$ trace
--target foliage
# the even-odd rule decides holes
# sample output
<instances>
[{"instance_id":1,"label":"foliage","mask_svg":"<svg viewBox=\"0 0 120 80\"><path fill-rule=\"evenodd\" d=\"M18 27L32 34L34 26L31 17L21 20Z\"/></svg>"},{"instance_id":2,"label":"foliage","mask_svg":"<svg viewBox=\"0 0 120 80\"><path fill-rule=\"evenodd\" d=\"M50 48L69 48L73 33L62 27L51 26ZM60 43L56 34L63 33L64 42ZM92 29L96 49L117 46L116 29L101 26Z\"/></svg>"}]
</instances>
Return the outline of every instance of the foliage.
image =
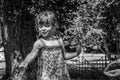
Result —
<instances>
[{"instance_id":1,"label":"foliage","mask_svg":"<svg viewBox=\"0 0 120 80\"><path fill-rule=\"evenodd\" d=\"M99 46L104 46L103 44L106 39L107 41L107 42L106 45L110 48L108 49L112 51L110 47L114 44L115 46L111 48L114 48L113 51L116 51L115 48L116 45L115 42L118 42L119 38L118 35L119 37L119 20L120 12L117 12L119 8L120 4L119 5L119 1L115 0L108 0L110 1L104 0L85 0L83 1L78 1L80 2L80 6L78 6L78 11L76 13L77 17L75 17L74 22L75 25L78 29L79 30L79 34L81 34L81 38L82 46L86 49L90 49L88 48L94 49L98 49L101 47ZM114 8L116 9L113 9Z\"/></svg>"},{"instance_id":2,"label":"foliage","mask_svg":"<svg viewBox=\"0 0 120 80\"><path fill-rule=\"evenodd\" d=\"M79 9L77 13L77 17L74 22L75 22L76 27L80 28L79 29L80 35L81 33L81 39L82 45L86 50L89 46L91 49L99 49L100 46L102 46L103 40L103 36L104 32L103 31L100 27L99 25L101 20L105 19L106 17L101 16L102 13L105 12L103 8L105 7L102 6L101 8L101 4L105 1L101 1L93 0L95 1L91 0L92 1L87 0L87 1L80 2L82 3L80 7L79 5Z\"/></svg>"},{"instance_id":3,"label":"foliage","mask_svg":"<svg viewBox=\"0 0 120 80\"><path fill-rule=\"evenodd\" d=\"M74 49L77 44L81 42L82 47L83 47L87 52L89 48L92 49L97 49L101 47L99 46L103 46L103 40L106 40L107 43L106 43L110 51L111 50L116 51L116 43L118 42L120 33L120 7L120 1L118 0L4 0L4 8L3 6L4 11L4 15L5 23L8 27L8 36L11 38L8 38L9 42L6 49L7 53L6 58L7 65L6 72L9 76L11 63L9 61L11 60L9 56L15 55L13 49L20 47L20 51L24 57L23 58L25 57L30 50L28 46L31 46L32 42L36 39L36 34L34 31L33 33L35 24L34 23L34 19L37 13L38 13L45 10L50 10L57 14L58 21L60 26L58 30L63 38L67 49L71 48L73 52L76 49ZM35 66L32 66L29 70L34 72ZM32 76L29 76L30 80L33 75L33 73ZM31 37L31 36L35 38L31 38Z\"/></svg>"},{"instance_id":4,"label":"foliage","mask_svg":"<svg viewBox=\"0 0 120 80\"><path fill-rule=\"evenodd\" d=\"M79 35L79 39L82 43L82 47L86 48L91 47L89 48L96 49L100 47L98 46L101 46L103 42L103 39L107 40L108 47L116 43L117 40L118 42L118 36L120 31L119 27L120 17L119 19L120 13L119 9L120 7L120 1L118 0L23 0L15 1L17 0L13 0L11 1L5 1L10 4L8 5L7 3L5 11L6 15L6 22L14 23L20 20L21 17L24 17L23 22L28 22L26 23L33 22L34 24L34 18L36 14L42 11L46 10L50 10L56 13L59 23L60 27L58 31L60 31L61 35L62 35L64 40L65 40L65 44L71 47L72 49L78 42L78 37ZM74 46L70 46L71 45L75 45ZM12 7L9 7L10 6Z\"/></svg>"}]
</instances>

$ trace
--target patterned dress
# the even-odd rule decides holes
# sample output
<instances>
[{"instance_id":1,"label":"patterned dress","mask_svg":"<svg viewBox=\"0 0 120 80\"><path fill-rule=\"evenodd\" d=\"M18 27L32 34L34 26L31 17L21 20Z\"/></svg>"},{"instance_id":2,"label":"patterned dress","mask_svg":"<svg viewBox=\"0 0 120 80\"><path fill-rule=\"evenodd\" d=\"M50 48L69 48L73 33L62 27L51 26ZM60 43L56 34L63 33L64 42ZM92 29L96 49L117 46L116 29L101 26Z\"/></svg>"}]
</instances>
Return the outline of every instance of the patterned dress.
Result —
<instances>
[{"instance_id":1,"label":"patterned dress","mask_svg":"<svg viewBox=\"0 0 120 80\"><path fill-rule=\"evenodd\" d=\"M71 80L67 69L66 66L66 65L63 58L62 54L62 50L61 47L56 46L58 47L53 46L55 47L50 47L46 46L44 47L43 47L39 54L37 62L38 62L37 75L37 80Z\"/></svg>"}]
</instances>

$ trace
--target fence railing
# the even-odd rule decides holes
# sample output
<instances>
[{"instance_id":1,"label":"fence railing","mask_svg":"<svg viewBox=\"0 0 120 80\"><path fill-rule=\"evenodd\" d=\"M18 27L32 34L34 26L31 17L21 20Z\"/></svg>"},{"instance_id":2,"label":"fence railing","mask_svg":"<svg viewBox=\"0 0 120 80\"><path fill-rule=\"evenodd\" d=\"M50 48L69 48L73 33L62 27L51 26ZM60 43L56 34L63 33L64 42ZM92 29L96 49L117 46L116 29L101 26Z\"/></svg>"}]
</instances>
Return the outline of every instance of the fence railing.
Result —
<instances>
[{"instance_id":1,"label":"fence railing","mask_svg":"<svg viewBox=\"0 0 120 80\"><path fill-rule=\"evenodd\" d=\"M73 59L69 60L66 61L68 68L69 71L71 75L71 77L75 77L88 78L101 78L102 75L102 78L105 78L101 80L103 80L107 77L103 74L103 71L108 64L112 62L113 61L109 59L106 54L98 53L100 54L91 53L87 54L89 53L85 54L86 53L83 54L79 54L81 55ZM112 68L114 68L113 66Z\"/></svg>"}]
</instances>

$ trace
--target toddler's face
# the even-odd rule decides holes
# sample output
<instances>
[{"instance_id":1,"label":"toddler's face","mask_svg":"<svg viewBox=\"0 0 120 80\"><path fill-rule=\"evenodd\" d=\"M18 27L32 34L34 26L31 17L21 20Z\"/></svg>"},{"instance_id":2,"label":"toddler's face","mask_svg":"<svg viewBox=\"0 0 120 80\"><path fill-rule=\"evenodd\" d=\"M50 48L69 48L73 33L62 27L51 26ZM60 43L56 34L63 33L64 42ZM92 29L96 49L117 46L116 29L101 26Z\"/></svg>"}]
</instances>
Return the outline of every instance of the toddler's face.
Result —
<instances>
[{"instance_id":1,"label":"toddler's face","mask_svg":"<svg viewBox=\"0 0 120 80\"><path fill-rule=\"evenodd\" d=\"M38 29L40 34L44 37L48 36L48 35L52 29L52 26L50 25L51 26L47 25L49 26L42 25L41 27L40 25Z\"/></svg>"}]
</instances>

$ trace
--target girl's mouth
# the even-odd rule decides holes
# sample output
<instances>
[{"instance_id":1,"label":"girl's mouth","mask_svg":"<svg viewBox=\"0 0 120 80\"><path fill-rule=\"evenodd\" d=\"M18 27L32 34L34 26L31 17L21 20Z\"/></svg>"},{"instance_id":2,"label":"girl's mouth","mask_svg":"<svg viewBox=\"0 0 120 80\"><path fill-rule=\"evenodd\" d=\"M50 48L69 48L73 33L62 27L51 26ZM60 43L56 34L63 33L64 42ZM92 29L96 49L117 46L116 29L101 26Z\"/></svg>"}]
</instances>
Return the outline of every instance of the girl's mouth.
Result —
<instances>
[{"instance_id":1,"label":"girl's mouth","mask_svg":"<svg viewBox=\"0 0 120 80\"><path fill-rule=\"evenodd\" d=\"M42 32L43 36L48 34L50 32L48 31L44 31Z\"/></svg>"}]
</instances>

